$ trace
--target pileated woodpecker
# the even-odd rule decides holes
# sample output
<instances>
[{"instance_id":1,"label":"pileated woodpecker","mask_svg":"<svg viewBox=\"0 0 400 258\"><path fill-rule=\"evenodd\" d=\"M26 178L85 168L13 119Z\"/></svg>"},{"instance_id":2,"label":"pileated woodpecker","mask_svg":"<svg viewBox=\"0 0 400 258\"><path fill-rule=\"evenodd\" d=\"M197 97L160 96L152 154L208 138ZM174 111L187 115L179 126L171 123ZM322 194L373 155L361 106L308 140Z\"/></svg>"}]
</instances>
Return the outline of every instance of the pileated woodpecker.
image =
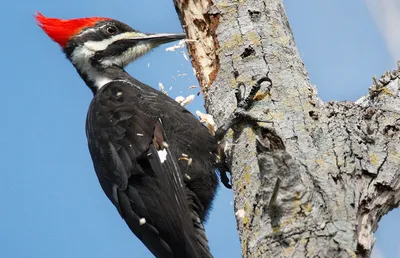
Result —
<instances>
[{"instance_id":1,"label":"pileated woodpecker","mask_svg":"<svg viewBox=\"0 0 400 258\"><path fill-rule=\"evenodd\" d=\"M215 195L218 183L215 170L216 166L217 141L193 115L173 99L130 76L125 72L124 67L150 50L162 44L184 38L184 34L145 34L137 31L123 23L112 19L97 17L66 20L46 17L38 12L35 19L48 36L58 43L79 74L94 94L87 116L86 131L89 149L100 185L131 230L147 247L157 257L193 258L212 257L204 230L203 225Z\"/></svg>"}]
</instances>

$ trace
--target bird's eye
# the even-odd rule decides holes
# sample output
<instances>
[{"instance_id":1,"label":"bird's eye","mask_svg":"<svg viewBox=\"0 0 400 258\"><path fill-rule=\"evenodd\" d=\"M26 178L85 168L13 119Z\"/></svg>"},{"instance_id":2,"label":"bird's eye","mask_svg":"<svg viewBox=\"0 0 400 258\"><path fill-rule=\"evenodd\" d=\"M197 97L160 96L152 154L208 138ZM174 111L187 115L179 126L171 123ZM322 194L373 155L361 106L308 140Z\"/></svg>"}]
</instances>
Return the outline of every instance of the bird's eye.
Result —
<instances>
[{"instance_id":1,"label":"bird's eye","mask_svg":"<svg viewBox=\"0 0 400 258\"><path fill-rule=\"evenodd\" d=\"M116 34L118 31L118 29L114 26L107 26L106 29L107 34L112 35Z\"/></svg>"}]
</instances>

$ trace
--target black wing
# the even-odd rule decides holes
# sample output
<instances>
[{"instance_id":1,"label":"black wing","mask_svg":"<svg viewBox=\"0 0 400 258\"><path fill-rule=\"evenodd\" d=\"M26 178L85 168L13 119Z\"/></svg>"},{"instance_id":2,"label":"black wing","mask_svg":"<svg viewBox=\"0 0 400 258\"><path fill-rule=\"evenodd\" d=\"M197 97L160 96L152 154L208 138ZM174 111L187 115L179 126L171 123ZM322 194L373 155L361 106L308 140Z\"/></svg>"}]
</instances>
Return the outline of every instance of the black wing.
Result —
<instances>
[{"instance_id":1,"label":"black wing","mask_svg":"<svg viewBox=\"0 0 400 258\"><path fill-rule=\"evenodd\" d=\"M192 257L212 257L209 251L206 239L199 216L192 208L199 205L195 195L185 187L177 158L168 146L168 140L165 135L161 118L142 111L139 107L144 102L140 90L133 87L124 82L112 82L97 92L90 106L87 121L87 133L89 148L97 175L103 190L116 207L121 215L135 235L139 238L156 257L173 257L177 258Z\"/></svg>"},{"instance_id":2,"label":"black wing","mask_svg":"<svg viewBox=\"0 0 400 258\"><path fill-rule=\"evenodd\" d=\"M180 157L185 153L193 160L190 165L183 160L178 161L185 180L186 186L195 193L199 203L197 212L203 222L206 218L209 211L218 185L218 179L216 173L216 167L217 141L211 135L206 127L202 125L196 117L174 100L145 84L131 77L130 82L133 87L139 91L142 90L143 94L139 93L141 102L137 103L140 110L148 116L162 116L164 123L164 129L168 138L172 152L174 152L176 157Z\"/></svg>"}]
</instances>

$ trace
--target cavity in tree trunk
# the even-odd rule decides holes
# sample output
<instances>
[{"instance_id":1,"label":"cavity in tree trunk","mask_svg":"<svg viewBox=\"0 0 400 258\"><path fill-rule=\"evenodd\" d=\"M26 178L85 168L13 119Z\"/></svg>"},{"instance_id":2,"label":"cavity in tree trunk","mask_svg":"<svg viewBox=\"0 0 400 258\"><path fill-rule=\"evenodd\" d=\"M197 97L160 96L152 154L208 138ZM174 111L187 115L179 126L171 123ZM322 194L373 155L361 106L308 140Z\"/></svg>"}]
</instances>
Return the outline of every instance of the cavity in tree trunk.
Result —
<instances>
[{"instance_id":1,"label":"cavity in tree trunk","mask_svg":"<svg viewBox=\"0 0 400 258\"><path fill-rule=\"evenodd\" d=\"M370 87L369 94L354 102L322 102L317 95L317 89L310 83L307 72L299 55L287 17L281 0L195 0L173 0L185 31L190 39L197 39L197 42L188 43L188 51L204 94L207 112L213 116L218 125L222 125L236 108L235 89L241 81L249 88L260 78L267 76L273 83L263 83L249 112L254 119L265 122L253 123L243 121L227 133L222 142L231 172L235 202L235 210L239 210L237 221L243 257L369 257L375 240L373 234L381 217L400 204L400 69L386 73Z\"/></svg>"}]
</instances>

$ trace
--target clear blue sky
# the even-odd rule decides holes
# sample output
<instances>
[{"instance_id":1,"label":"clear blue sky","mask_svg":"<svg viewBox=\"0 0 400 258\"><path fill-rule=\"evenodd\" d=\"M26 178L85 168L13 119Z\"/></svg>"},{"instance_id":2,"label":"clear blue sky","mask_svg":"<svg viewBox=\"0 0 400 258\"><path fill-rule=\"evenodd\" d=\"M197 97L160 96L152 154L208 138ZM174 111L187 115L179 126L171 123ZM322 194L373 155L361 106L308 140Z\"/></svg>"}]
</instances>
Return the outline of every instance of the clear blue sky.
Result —
<instances>
[{"instance_id":1,"label":"clear blue sky","mask_svg":"<svg viewBox=\"0 0 400 258\"><path fill-rule=\"evenodd\" d=\"M87 108L92 96L71 65L64 57L59 48L35 24L33 15L37 10L48 16L64 18L92 16L108 16L122 21L143 32L178 32L182 31L171 0L136 1L118 0L58 1L43 0L29 1L15 0L2 3L0 52L2 59L0 72L2 80L2 100L0 106L3 113L0 129L1 136L0 143L0 170L3 176L0 182L0 257L9 258L141 258L152 257L147 250L132 234L103 193L97 181L87 147L84 127ZM317 85L322 99L354 100L367 92L373 75L395 67L396 52L390 46L390 36L380 31L364 1L332 0L284 0L301 55L310 73L312 82ZM162 82L167 90L172 86L171 96L196 94L199 89L187 90L190 85L198 85L189 63L177 52L165 52L166 45L159 48L128 67L128 72L143 82L158 88L158 83ZM231 192L221 187L208 223L206 227L212 251L216 258L240 258L240 247L236 231ZM384 218L377 233L379 253L376 257L400 257L399 244L400 214L397 210ZM187 107L192 111L202 108L202 98L197 96L195 102ZM187 73L184 77L177 76Z\"/></svg>"}]
</instances>

